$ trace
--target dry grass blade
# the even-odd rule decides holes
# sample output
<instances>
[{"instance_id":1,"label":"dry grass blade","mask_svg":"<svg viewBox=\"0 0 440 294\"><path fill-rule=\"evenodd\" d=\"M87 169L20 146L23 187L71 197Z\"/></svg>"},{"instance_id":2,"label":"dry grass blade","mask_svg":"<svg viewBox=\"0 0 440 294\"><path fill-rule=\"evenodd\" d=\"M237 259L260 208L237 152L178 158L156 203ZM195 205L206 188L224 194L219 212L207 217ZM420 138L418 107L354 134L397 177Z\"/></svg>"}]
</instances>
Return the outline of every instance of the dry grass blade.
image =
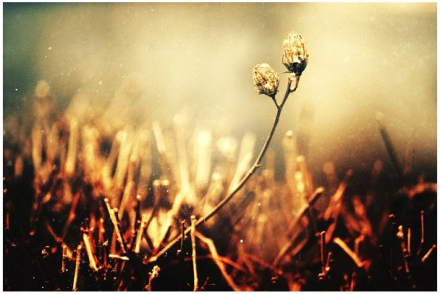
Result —
<instances>
[{"instance_id":1,"label":"dry grass blade","mask_svg":"<svg viewBox=\"0 0 440 294\"><path fill-rule=\"evenodd\" d=\"M64 273L65 273L66 269L66 265L67 251L67 245L63 244L62 247L62 257L61 272Z\"/></svg>"},{"instance_id":2,"label":"dry grass blade","mask_svg":"<svg viewBox=\"0 0 440 294\"><path fill-rule=\"evenodd\" d=\"M384 114L382 113L377 113L376 115L376 119L380 133L387 151L391 161L394 167L400 178L401 179L403 180L404 176L403 170L397 158L397 155L394 147L392 143L389 135L383 123Z\"/></svg>"},{"instance_id":3,"label":"dry grass blade","mask_svg":"<svg viewBox=\"0 0 440 294\"><path fill-rule=\"evenodd\" d=\"M422 263L426 262L426 261L430 256L434 249L436 249L436 245L435 243L423 257L422 260L421 258Z\"/></svg>"},{"instance_id":4,"label":"dry grass blade","mask_svg":"<svg viewBox=\"0 0 440 294\"><path fill-rule=\"evenodd\" d=\"M120 245L123 253L127 253L126 245L124 240L120 231L118 222L117 217L114 210L110 207L109 199L105 197L104 201L112 223L114 227L114 231L116 235L116 238Z\"/></svg>"},{"instance_id":5,"label":"dry grass blade","mask_svg":"<svg viewBox=\"0 0 440 294\"><path fill-rule=\"evenodd\" d=\"M339 205L345 191L346 190L348 181L352 175L352 170L348 170L346 173L344 180L341 182L337 190L333 196L332 196L329 204L324 214L324 219L328 220L331 217L335 218L335 214L336 216L339 212L338 208L336 209Z\"/></svg>"},{"instance_id":6,"label":"dry grass blade","mask_svg":"<svg viewBox=\"0 0 440 294\"><path fill-rule=\"evenodd\" d=\"M61 239L64 240L67 234L69 228L72 222L75 218L75 213L76 209L80 196L80 192L77 192L74 197L73 199L71 208L69 213L68 218L64 227L63 230Z\"/></svg>"},{"instance_id":7,"label":"dry grass blade","mask_svg":"<svg viewBox=\"0 0 440 294\"><path fill-rule=\"evenodd\" d=\"M144 234L142 233L144 232L147 218L147 214L142 214L142 218L141 222L136 238L134 249L134 253L138 254L140 251L140 246L142 238Z\"/></svg>"},{"instance_id":8,"label":"dry grass blade","mask_svg":"<svg viewBox=\"0 0 440 294\"><path fill-rule=\"evenodd\" d=\"M420 256L424 246L424 239L425 233L424 235L425 228L424 223L425 221L424 212L422 209L420 212L421 234L420 244L417 253L418 256Z\"/></svg>"},{"instance_id":9,"label":"dry grass blade","mask_svg":"<svg viewBox=\"0 0 440 294\"><path fill-rule=\"evenodd\" d=\"M320 232L320 255L322 270L321 268L322 272L321 272L324 276L326 273L326 263L325 256L326 258L325 251L326 253L325 246L325 231L321 231L323 232Z\"/></svg>"},{"instance_id":10,"label":"dry grass blade","mask_svg":"<svg viewBox=\"0 0 440 294\"><path fill-rule=\"evenodd\" d=\"M228 274L222 260L218 254L217 250L214 243L211 239L204 236L200 233L196 231L195 234L200 240L207 244L213 259L229 286L235 291L241 291L240 287L237 286L231 276Z\"/></svg>"},{"instance_id":11,"label":"dry grass blade","mask_svg":"<svg viewBox=\"0 0 440 294\"><path fill-rule=\"evenodd\" d=\"M288 232L292 231L297 225L299 221L304 215L308 210L310 206L314 204L324 192L324 188L320 187L319 188L318 187L310 198L310 202L303 205L298 212L297 215L292 221L289 225L288 230ZM296 235L292 235L288 242L283 246L275 258L272 264L272 265L276 267L283 257L287 254L289 249L291 248L292 244L296 237Z\"/></svg>"},{"instance_id":12,"label":"dry grass blade","mask_svg":"<svg viewBox=\"0 0 440 294\"><path fill-rule=\"evenodd\" d=\"M196 258L197 260L196 249L196 237L195 239L196 226L195 228L196 219L194 215L192 215L191 218L191 233L192 253L193 268L194 280L194 291L197 291L198 289L198 282L197 265Z\"/></svg>"},{"instance_id":13,"label":"dry grass blade","mask_svg":"<svg viewBox=\"0 0 440 294\"><path fill-rule=\"evenodd\" d=\"M356 253L352 251L344 241L338 237L335 237L333 240L334 243L338 245L341 249L343 249L346 254L352 259L357 266L357 267L361 268L365 265L364 264Z\"/></svg>"},{"instance_id":14,"label":"dry grass blade","mask_svg":"<svg viewBox=\"0 0 440 294\"><path fill-rule=\"evenodd\" d=\"M72 289L73 291L77 291L78 290L77 286L79 271L81 260L81 255L82 247L81 245L82 244L78 245L76 255L75 270L74 274L73 285Z\"/></svg>"},{"instance_id":15,"label":"dry grass blade","mask_svg":"<svg viewBox=\"0 0 440 294\"><path fill-rule=\"evenodd\" d=\"M92 251L92 246L89 239L88 235L85 233L83 233L83 239L88 257L89 261L89 265L92 270L96 272L98 269L96 262L96 259Z\"/></svg>"}]
</instances>

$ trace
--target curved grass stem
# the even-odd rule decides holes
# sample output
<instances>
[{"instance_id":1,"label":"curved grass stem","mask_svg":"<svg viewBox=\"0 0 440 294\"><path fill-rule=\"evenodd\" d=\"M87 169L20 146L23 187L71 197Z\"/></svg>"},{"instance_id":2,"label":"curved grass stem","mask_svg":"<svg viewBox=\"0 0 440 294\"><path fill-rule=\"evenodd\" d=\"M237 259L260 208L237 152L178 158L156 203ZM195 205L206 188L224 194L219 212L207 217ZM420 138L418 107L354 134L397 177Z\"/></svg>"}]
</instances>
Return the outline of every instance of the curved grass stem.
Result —
<instances>
[{"instance_id":1,"label":"curved grass stem","mask_svg":"<svg viewBox=\"0 0 440 294\"><path fill-rule=\"evenodd\" d=\"M226 205L245 185L250 178L257 170L261 166L261 162L269 146L274 134L278 124L282 111L284 105L289 95L297 89L299 81L299 75L295 79L295 86L292 90L291 88L293 80L290 78L288 78L288 82L285 94L281 103L277 106L277 110L275 118L272 127L262 148L255 162L246 175L242 179L234 190L226 197L221 201L207 214L199 219L195 224L195 227L207 221ZM182 237L182 235L186 235L191 232L191 226L185 230L184 234L178 236L170 242L160 251L155 255L150 258L150 263L155 261L166 252L179 241ZM275 96L273 99L275 101Z\"/></svg>"}]
</instances>

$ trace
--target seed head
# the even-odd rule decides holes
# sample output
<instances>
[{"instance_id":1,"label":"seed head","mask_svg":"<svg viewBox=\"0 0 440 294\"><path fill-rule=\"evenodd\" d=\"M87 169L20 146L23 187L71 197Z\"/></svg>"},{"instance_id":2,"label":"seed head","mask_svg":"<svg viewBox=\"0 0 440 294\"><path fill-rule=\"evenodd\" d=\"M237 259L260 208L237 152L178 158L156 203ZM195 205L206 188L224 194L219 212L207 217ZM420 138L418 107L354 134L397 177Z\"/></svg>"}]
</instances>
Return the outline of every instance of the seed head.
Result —
<instances>
[{"instance_id":1,"label":"seed head","mask_svg":"<svg viewBox=\"0 0 440 294\"><path fill-rule=\"evenodd\" d=\"M307 66L309 56L307 52L307 47L304 38L300 35L292 31L287 38L283 42L283 52L282 61L289 71L296 74L299 77Z\"/></svg>"},{"instance_id":2,"label":"seed head","mask_svg":"<svg viewBox=\"0 0 440 294\"><path fill-rule=\"evenodd\" d=\"M260 94L264 94L270 96L276 95L279 84L279 78L274 70L266 63L258 64L253 68L253 79L256 91Z\"/></svg>"}]
</instances>

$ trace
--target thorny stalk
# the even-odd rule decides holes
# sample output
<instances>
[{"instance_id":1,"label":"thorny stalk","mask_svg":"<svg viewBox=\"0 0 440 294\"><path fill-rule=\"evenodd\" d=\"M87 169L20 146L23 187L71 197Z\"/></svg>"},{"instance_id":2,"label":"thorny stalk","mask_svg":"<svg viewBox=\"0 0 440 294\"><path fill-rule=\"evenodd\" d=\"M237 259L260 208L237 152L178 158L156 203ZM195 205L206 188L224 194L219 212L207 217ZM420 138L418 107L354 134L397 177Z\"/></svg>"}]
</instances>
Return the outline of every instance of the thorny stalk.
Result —
<instances>
[{"instance_id":1,"label":"thorny stalk","mask_svg":"<svg viewBox=\"0 0 440 294\"><path fill-rule=\"evenodd\" d=\"M288 82L286 90L282 101L277 108L276 115L272 127L266 140L255 162L246 175L239 183L235 189L226 197L219 203L207 214L199 219L195 224L196 227L210 219L213 216L227 204L244 186L251 177L257 170L261 166L261 162L269 146L274 134L276 129L284 106L290 94L296 90L298 86L300 78L299 76L295 76L295 85L293 89L291 87L293 82L292 78L288 78ZM183 235L179 235L160 251L154 256L150 258L150 263L155 261L172 247L181 240L182 236ZM190 227L185 230L184 235L190 233L191 229Z\"/></svg>"}]
</instances>

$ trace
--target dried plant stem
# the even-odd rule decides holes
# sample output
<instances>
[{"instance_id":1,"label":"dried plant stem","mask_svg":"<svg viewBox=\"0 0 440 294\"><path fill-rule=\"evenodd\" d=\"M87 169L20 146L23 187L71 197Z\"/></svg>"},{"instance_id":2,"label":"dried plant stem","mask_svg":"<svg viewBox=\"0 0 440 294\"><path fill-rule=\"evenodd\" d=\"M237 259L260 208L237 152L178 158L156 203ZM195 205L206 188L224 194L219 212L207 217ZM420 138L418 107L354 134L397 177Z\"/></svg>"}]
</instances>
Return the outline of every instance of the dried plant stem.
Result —
<instances>
[{"instance_id":1,"label":"dried plant stem","mask_svg":"<svg viewBox=\"0 0 440 294\"><path fill-rule=\"evenodd\" d=\"M325 231L321 231L320 234L320 253L322 269L322 274L325 275L326 273L326 268L325 251Z\"/></svg>"},{"instance_id":2,"label":"dried plant stem","mask_svg":"<svg viewBox=\"0 0 440 294\"><path fill-rule=\"evenodd\" d=\"M211 239L206 237L199 233L199 232L195 231L195 235L202 241L207 244L213 259L220 271L228 284L234 291L240 291L241 289L237 286L232 278L227 272L225 267L223 263L219 257L217 250L214 243Z\"/></svg>"},{"instance_id":3,"label":"dried plant stem","mask_svg":"<svg viewBox=\"0 0 440 294\"><path fill-rule=\"evenodd\" d=\"M143 232L140 232L141 227L142 223L142 218L140 209L141 207L141 196L137 194L136 199L135 212L134 219L133 223L131 225L132 229L131 242L130 250L131 249L135 248L139 233L141 233L141 238Z\"/></svg>"},{"instance_id":4,"label":"dried plant stem","mask_svg":"<svg viewBox=\"0 0 440 294\"><path fill-rule=\"evenodd\" d=\"M49 223L50 222L46 221L46 227L49 233L54 239L57 243L62 243L62 242L61 238L57 236L52 227Z\"/></svg>"},{"instance_id":5,"label":"dried plant stem","mask_svg":"<svg viewBox=\"0 0 440 294\"><path fill-rule=\"evenodd\" d=\"M404 178L403 171L403 170L398 159L397 160L397 155L394 147L392 143L389 135L383 123L383 116L385 116L381 113L377 113L376 118L381 136L383 140L388 154L393 165L401 180Z\"/></svg>"},{"instance_id":6,"label":"dried plant stem","mask_svg":"<svg viewBox=\"0 0 440 294\"><path fill-rule=\"evenodd\" d=\"M292 79L289 78L287 88L281 104L277 105L276 104L277 110L273 125L265 142L254 164L244 178L242 179L234 190L211 210L209 213L202 217L196 222L195 227L207 221L227 204L247 182L260 166L263 158L267 150L272 139L278 124L282 111L284 105L287 100L288 96L297 89L299 81L299 77L296 77L296 83L294 89L291 89ZM178 242L180 241L182 235L179 235L172 241L154 256L149 260L152 262L156 260ZM191 231L191 228L185 229L185 235Z\"/></svg>"},{"instance_id":7,"label":"dried plant stem","mask_svg":"<svg viewBox=\"0 0 440 294\"><path fill-rule=\"evenodd\" d=\"M62 239L63 242L67 234L69 228L74 219L75 219L76 215L75 213L76 209L80 196L80 192L77 192L74 197L73 199L71 208L69 213L68 218L64 227L63 230L61 239Z\"/></svg>"},{"instance_id":8,"label":"dried plant stem","mask_svg":"<svg viewBox=\"0 0 440 294\"><path fill-rule=\"evenodd\" d=\"M98 268L97 266L95 257L92 251L92 247L88 236L86 233L83 233L83 239L88 257L89 261L89 265L92 270L96 272L97 270L98 272Z\"/></svg>"},{"instance_id":9,"label":"dried plant stem","mask_svg":"<svg viewBox=\"0 0 440 294\"><path fill-rule=\"evenodd\" d=\"M196 251L196 244L195 233L196 227L195 229L196 219L194 215L192 215L191 218L191 232L192 252L193 269L194 277L194 291L197 291L198 289L198 282L197 265L196 258L197 260Z\"/></svg>"},{"instance_id":10,"label":"dried plant stem","mask_svg":"<svg viewBox=\"0 0 440 294\"><path fill-rule=\"evenodd\" d=\"M294 228L295 228L299 221L309 209L310 205L313 205L319 198L323 193L324 192L324 188L320 187L316 189L309 202L303 205L298 212L296 217L295 217L291 223L288 228L288 232L289 232ZM277 266L278 264L282 259L289 251L296 237L296 235L292 235L288 242L281 248L278 254L274 260L272 264L273 266Z\"/></svg>"},{"instance_id":11,"label":"dried plant stem","mask_svg":"<svg viewBox=\"0 0 440 294\"><path fill-rule=\"evenodd\" d=\"M141 242L147 219L147 214L142 214L142 218L141 222L136 238L134 249L134 253L138 254L140 251L140 246Z\"/></svg>"},{"instance_id":12,"label":"dried plant stem","mask_svg":"<svg viewBox=\"0 0 440 294\"><path fill-rule=\"evenodd\" d=\"M179 252L182 254L184 241L185 236L184 233L185 229L184 228L185 220L182 220L180 223L180 227L181 239Z\"/></svg>"},{"instance_id":13,"label":"dried plant stem","mask_svg":"<svg viewBox=\"0 0 440 294\"><path fill-rule=\"evenodd\" d=\"M423 248L424 242L424 212L422 209L420 213L421 229L421 238L419 248L417 254L418 255L420 256L421 252Z\"/></svg>"},{"instance_id":14,"label":"dried plant stem","mask_svg":"<svg viewBox=\"0 0 440 294\"><path fill-rule=\"evenodd\" d=\"M426 260L427 260L433 251L436 247L436 245L435 243L423 257L421 260L423 264Z\"/></svg>"},{"instance_id":15,"label":"dried plant stem","mask_svg":"<svg viewBox=\"0 0 440 294\"><path fill-rule=\"evenodd\" d=\"M74 274L73 285L72 289L73 291L77 291L78 290L77 285L79 270L80 265L81 261L81 252L82 248L81 243L79 246L78 244L76 256L75 270Z\"/></svg>"},{"instance_id":16,"label":"dried plant stem","mask_svg":"<svg viewBox=\"0 0 440 294\"><path fill-rule=\"evenodd\" d=\"M159 266L155 265L151 273L149 273L149 278L148 283L145 287L145 290L150 291L152 291L152 284L153 280L159 276L160 269Z\"/></svg>"},{"instance_id":17,"label":"dried plant stem","mask_svg":"<svg viewBox=\"0 0 440 294\"><path fill-rule=\"evenodd\" d=\"M149 226L154 218L157 214L159 210L160 198L161 194L160 193L160 182L159 180L155 180L154 182L153 180L154 202L152 212L146 222L145 226L145 230L147 233Z\"/></svg>"},{"instance_id":18,"label":"dried plant stem","mask_svg":"<svg viewBox=\"0 0 440 294\"><path fill-rule=\"evenodd\" d=\"M363 263L357 254L351 250L343 240L338 237L337 237L332 241L336 244L342 249L343 249L346 254L352 259L357 266L357 267L361 268L365 265Z\"/></svg>"},{"instance_id":19,"label":"dried plant stem","mask_svg":"<svg viewBox=\"0 0 440 294\"><path fill-rule=\"evenodd\" d=\"M67 245L63 244L62 247L62 257L61 272L64 273L65 273L66 269L66 265L67 251Z\"/></svg>"},{"instance_id":20,"label":"dried plant stem","mask_svg":"<svg viewBox=\"0 0 440 294\"><path fill-rule=\"evenodd\" d=\"M116 214L114 210L110 207L109 199L105 197L104 201L108 212L112 223L113 223L114 229L114 233L115 231L117 241L120 243L120 246L123 253L125 253L127 252L126 245L120 231Z\"/></svg>"}]
</instances>

